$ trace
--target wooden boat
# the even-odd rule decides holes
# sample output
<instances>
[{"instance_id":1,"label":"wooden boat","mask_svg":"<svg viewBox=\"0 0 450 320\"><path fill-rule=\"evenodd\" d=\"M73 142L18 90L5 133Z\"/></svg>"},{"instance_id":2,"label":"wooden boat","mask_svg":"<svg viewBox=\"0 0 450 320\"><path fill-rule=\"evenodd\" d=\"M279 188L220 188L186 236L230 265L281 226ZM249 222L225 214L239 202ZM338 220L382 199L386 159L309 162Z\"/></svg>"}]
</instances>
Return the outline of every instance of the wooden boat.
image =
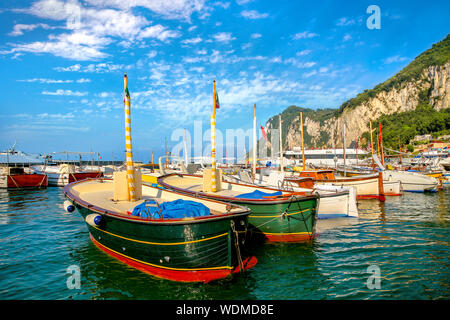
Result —
<instances>
[{"instance_id":1,"label":"wooden boat","mask_svg":"<svg viewBox=\"0 0 450 320\"><path fill-rule=\"evenodd\" d=\"M93 171L88 171L74 165L70 164L60 164L59 166L37 165L32 167L33 172L39 174L43 174L47 175L48 179L48 186L64 186L72 182L77 181L83 180L87 178L98 178L103 177L103 172L99 170Z\"/></svg>"},{"instance_id":2,"label":"wooden boat","mask_svg":"<svg viewBox=\"0 0 450 320\"><path fill-rule=\"evenodd\" d=\"M47 187L47 176L44 174L26 173L23 167L3 167L0 176L0 188L12 188L16 189L31 188L40 188Z\"/></svg>"},{"instance_id":3,"label":"wooden boat","mask_svg":"<svg viewBox=\"0 0 450 320\"><path fill-rule=\"evenodd\" d=\"M221 186L216 192L212 192L208 191L204 184L202 176L183 174L170 174L158 178L159 185L172 190L201 198L218 200L245 206L251 209L251 213L249 217L249 231L253 234L260 235L265 240L276 242L296 242L314 239L317 215L318 195L308 192L297 193L273 188L255 186L223 181L219 179Z\"/></svg>"},{"instance_id":4,"label":"wooden boat","mask_svg":"<svg viewBox=\"0 0 450 320\"><path fill-rule=\"evenodd\" d=\"M296 183L285 181L285 174L280 172L273 171L267 176L257 174L254 184L258 186L281 189L292 192L317 192L320 196L320 200L317 209L317 215L318 219L324 219L346 217L358 217L358 212L356 198L356 190L354 187L332 186L320 185L314 186L314 179L307 177L295 177ZM223 175L224 179L231 182L249 184L253 183L250 177L245 171L240 173L239 177L245 178L242 180L235 176ZM302 187L298 187L299 183Z\"/></svg>"},{"instance_id":5,"label":"wooden boat","mask_svg":"<svg viewBox=\"0 0 450 320\"><path fill-rule=\"evenodd\" d=\"M439 186L439 182L436 178L427 176L416 172L401 171L385 170L383 173L383 177L388 181L399 181L401 184L402 190L408 192L433 192L437 191L437 187Z\"/></svg>"},{"instance_id":6,"label":"wooden boat","mask_svg":"<svg viewBox=\"0 0 450 320\"><path fill-rule=\"evenodd\" d=\"M175 281L188 282L207 282L227 277L253 267L257 261L255 257L245 257L243 244L250 212L248 208L207 199L198 199L175 192L142 184L142 199L134 202L124 201L114 201L117 188L114 180L88 179L68 184L64 189L65 195L73 204L86 222L92 242L103 251L128 265L157 277ZM207 207L210 211L210 215L182 218L164 218L162 208L165 203L180 199L184 201L194 201ZM148 218L131 214L134 208L144 203L150 205L151 200L156 201L158 209L154 215Z\"/></svg>"},{"instance_id":7,"label":"wooden boat","mask_svg":"<svg viewBox=\"0 0 450 320\"><path fill-rule=\"evenodd\" d=\"M383 176L383 191L385 196L401 196L402 194L401 183L398 181L390 181L385 179L385 176ZM363 169L367 171L342 170L338 170L339 173L346 177L358 177L365 174L372 174L375 172L373 171L369 171L369 168L365 168Z\"/></svg>"},{"instance_id":8,"label":"wooden boat","mask_svg":"<svg viewBox=\"0 0 450 320\"><path fill-rule=\"evenodd\" d=\"M320 185L347 186L356 187L357 199L377 199L380 201L385 201L385 197L383 185L383 180L382 173L363 175L352 177L335 177L333 170L304 170L299 173L299 177L310 177L314 179L315 185ZM299 182L295 177L285 177L286 181Z\"/></svg>"}]
</instances>

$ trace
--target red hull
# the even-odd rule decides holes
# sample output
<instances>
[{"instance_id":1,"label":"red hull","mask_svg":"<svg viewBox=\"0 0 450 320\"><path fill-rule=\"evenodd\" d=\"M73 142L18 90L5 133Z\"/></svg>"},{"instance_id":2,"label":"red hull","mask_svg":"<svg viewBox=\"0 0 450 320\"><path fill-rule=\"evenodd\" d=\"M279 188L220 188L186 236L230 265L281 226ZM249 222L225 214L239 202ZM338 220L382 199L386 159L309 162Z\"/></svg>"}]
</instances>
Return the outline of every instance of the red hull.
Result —
<instances>
[{"instance_id":1,"label":"red hull","mask_svg":"<svg viewBox=\"0 0 450 320\"><path fill-rule=\"evenodd\" d=\"M76 181L80 181L89 178L99 178L103 177L103 173L101 172L88 172L84 173L73 173L69 174L69 183L75 182Z\"/></svg>"},{"instance_id":2,"label":"red hull","mask_svg":"<svg viewBox=\"0 0 450 320\"><path fill-rule=\"evenodd\" d=\"M358 200L363 199L376 199L382 202L385 202L385 194L380 194L382 195L357 195L356 199Z\"/></svg>"},{"instance_id":3,"label":"red hull","mask_svg":"<svg viewBox=\"0 0 450 320\"><path fill-rule=\"evenodd\" d=\"M183 271L160 268L140 262L111 250L97 241L90 235L91 240L98 248L122 262L134 268L159 278L163 278L169 280L181 282L202 282L206 283L215 280L224 278L240 271L238 266L231 270L227 269L219 270ZM247 270L255 266L257 262L257 258L253 256L243 261L244 269Z\"/></svg>"},{"instance_id":4,"label":"red hull","mask_svg":"<svg viewBox=\"0 0 450 320\"><path fill-rule=\"evenodd\" d=\"M43 174L16 174L12 175L8 175L7 178L7 187L10 188L24 188L43 187L47 187L47 176Z\"/></svg>"},{"instance_id":5,"label":"red hull","mask_svg":"<svg viewBox=\"0 0 450 320\"><path fill-rule=\"evenodd\" d=\"M284 243L291 242L303 242L308 241L313 239L318 235L316 234L311 235L305 234L270 234L264 233L264 237L265 236L267 241L270 242L286 242Z\"/></svg>"}]
</instances>

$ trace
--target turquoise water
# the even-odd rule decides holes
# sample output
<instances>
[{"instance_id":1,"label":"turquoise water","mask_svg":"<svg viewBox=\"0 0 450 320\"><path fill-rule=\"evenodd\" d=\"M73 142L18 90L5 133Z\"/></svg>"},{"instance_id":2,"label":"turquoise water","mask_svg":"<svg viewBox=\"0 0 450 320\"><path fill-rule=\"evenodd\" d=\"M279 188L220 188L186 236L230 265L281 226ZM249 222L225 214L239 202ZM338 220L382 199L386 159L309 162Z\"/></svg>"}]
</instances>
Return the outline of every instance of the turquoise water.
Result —
<instances>
[{"instance_id":1,"label":"turquoise water","mask_svg":"<svg viewBox=\"0 0 450 320\"><path fill-rule=\"evenodd\" d=\"M359 201L360 218L347 218L318 221L319 237L309 244L266 244L256 249L255 254L258 259L257 266L245 274L232 279L206 284L182 284L158 279L129 267L106 255L91 243L86 226L77 212L68 215L63 209L64 196L61 188L49 188L44 190L16 191L0 190L0 299L252 299L450 299L450 293L450 242L450 188L431 194L415 194L407 193L401 197L389 197L384 204L370 200ZM68 289L67 281L71 274L66 271L71 266L78 266L81 272L80 288ZM372 267L379 271L379 287L370 272Z\"/></svg>"}]
</instances>

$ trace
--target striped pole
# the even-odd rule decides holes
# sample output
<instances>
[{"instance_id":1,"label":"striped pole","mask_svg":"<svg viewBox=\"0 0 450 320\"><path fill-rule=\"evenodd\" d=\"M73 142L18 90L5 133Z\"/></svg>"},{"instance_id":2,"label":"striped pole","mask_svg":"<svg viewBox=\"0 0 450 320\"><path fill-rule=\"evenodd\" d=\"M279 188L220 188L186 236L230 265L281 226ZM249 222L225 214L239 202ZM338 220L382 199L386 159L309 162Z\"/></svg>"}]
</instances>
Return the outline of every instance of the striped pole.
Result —
<instances>
[{"instance_id":1,"label":"striped pole","mask_svg":"<svg viewBox=\"0 0 450 320\"><path fill-rule=\"evenodd\" d=\"M212 166L211 170L212 178L211 176L212 187L212 191L215 192L217 191L216 176L216 135L215 131L216 123L216 96L215 79L213 82L213 113L211 117L211 150Z\"/></svg>"},{"instance_id":2,"label":"striped pole","mask_svg":"<svg viewBox=\"0 0 450 320\"><path fill-rule=\"evenodd\" d=\"M127 76L125 72L124 79L124 86L125 96L124 100L125 108L125 127L126 149L127 185L128 193L128 200L134 202L132 201L136 201L135 191L134 174L134 169L132 153L131 130L130 104L130 97L127 86Z\"/></svg>"}]
</instances>

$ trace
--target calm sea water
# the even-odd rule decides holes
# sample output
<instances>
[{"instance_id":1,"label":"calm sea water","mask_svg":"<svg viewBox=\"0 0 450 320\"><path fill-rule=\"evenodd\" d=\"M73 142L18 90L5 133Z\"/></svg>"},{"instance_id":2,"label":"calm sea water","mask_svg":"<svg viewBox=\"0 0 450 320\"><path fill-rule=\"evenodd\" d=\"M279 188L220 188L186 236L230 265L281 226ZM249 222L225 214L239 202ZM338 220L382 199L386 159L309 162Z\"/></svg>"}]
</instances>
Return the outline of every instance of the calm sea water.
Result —
<instances>
[{"instance_id":1,"label":"calm sea water","mask_svg":"<svg viewBox=\"0 0 450 320\"><path fill-rule=\"evenodd\" d=\"M12 191L0 190L0 299L252 299L450 299L450 187L435 194L405 194L401 197L389 197L384 204L370 200L359 201L360 218L347 218L328 220L319 220L318 227L320 234L313 242L304 244L266 244L256 249L258 265L243 276L208 284L181 284L158 279L129 267L106 255L91 243L86 226L77 212L68 215L63 209L64 196L61 188L49 188L44 190L24 191ZM67 280L70 276L67 269L71 266L79 266L81 273L80 289L68 289ZM372 270L379 271L380 276L379 287L374 283Z\"/></svg>"}]
</instances>

